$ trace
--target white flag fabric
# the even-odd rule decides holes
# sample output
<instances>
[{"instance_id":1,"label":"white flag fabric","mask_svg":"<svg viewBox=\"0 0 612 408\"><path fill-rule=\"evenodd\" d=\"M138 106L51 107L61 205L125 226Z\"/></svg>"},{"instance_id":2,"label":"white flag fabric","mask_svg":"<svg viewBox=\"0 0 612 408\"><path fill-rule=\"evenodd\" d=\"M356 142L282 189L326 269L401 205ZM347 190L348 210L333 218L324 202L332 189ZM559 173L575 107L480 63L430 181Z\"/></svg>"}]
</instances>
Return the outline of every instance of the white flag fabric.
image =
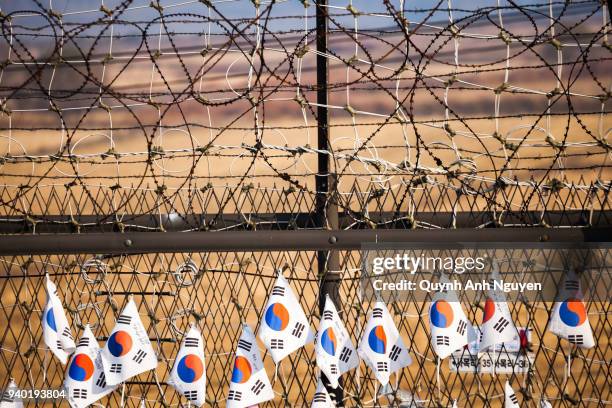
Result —
<instances>
[{"instance_id":1,"label":"white flag fabric","mask_svg":"<svg viewBox=\"0 0 612 408\"><path fill-rule=\"evenodd\" d=\"M42 315L43 337L44 342L56 357L60 360L62 364L66 364L68 356L75 350L75 343L60 299L59 299L56 285L51 281L48 275L46 275L46 285L47 301Z\"/></svg>"},{"instance_id":2,"label":"white flag fabric","mask_svg":"<svg viewBox=\"0 0 612 408\"><path fill-rule=\"evenodd\" d=\"M275 363L278 363L289 354L315 339L307 318L300 304L291 288L281 272L279 274L265 307L264 318L259 330L258 335L268 350Z\"/></svg>"},{"instance_id":3,"label":"white flag fabric","mask_svg":"<svg viewBox=\"0 0 612 408\"><path fill-rule=\"evenodd\" d=\"M243 327L243 332L238 342L227 401L226 408L244 408L274 399L274 393L261 358L260 352L254 335L250 327L246 323Z\"/></svg>"},{"instance_id":4,"label":"white flag fabric","mask_svg":"<svg viewBox=\"0 0 612 408\"><path fill-rule=\"evenodd\" d=\"M411 364L412 361L394 322L385 304L378 300L370 314L360 342L358 352L361 357L372 370L380 383L384 386L389 382L389 378L391 374Z\"/></svg>"},{"instance_id":5,"label":"white flag fabric","mask_svg":"<svg viewBox=\"0 0 612 408\"><path fill-rule=\"evenodd\" d=\"M185 336L179 350L172 369L168 383L171 385L189 400L192 405L200 407L205 404L206 388L206 376L204 346L200 331L193 325Z\"/></svg>"},{"instance_id":6,"label":"white flag fabric","mask_svg":"<svg viewBox=\"0 0 612 408\"><path fill-rule=\"evenodd\" d=\"M505 396L504 408L519 408L518 400L515 393L510 384L507 380L504 389L504 398Z\"/></svg>"},{"instance_id":7,"label":"white flag fabric","mask_svg":"<svg viewBox=\"0 0 612 408\"><path fill-rule=\"evenodd\" d=\"M77 344L76 350L69 363L63 384L67 394L67 400L72 408L84 408L99 400L113 391L116 387L107 384L102 364L99 345L88 324L84 330L82 335Z\"/></svg>"},{"instance_id":8,"label":"white flag fabric","mask_svg":"<svg viewBox=\"0 0 612 408\"><path fill-rule=\"evenodd\" d=\"M454 291L447 286L433 296L429 316L432 348L439 358L444 359L457 350L468 344L468 334L471 326ZM445 275L441 275L440 283L447 285L451 285L451 283Z\"/></svg>"},{"instance_id":9,"label":"white flag fabric","mask_svg":"<svg viewBox=\"0 0 612 408\"><path fill-rule=\"evenodd\" d=\"M312 401L311 408L334 408L336 407L323 383L321 378L319 378L316 390Z\"/></svg>"},{"instance_id":10,"label":"white flag fabric","mask_svg":"<svg viewBox=\"0 0 612 408\"><path fill-rule=\"evenodd\" d=\"M518 332L512 320L511 314L504 294L500 291L492 288L488 292L484 307L483 322L481 328L481 338L479 346L480 351L484 351L493 346L513 341L515 337L518 337ZM490 284L494 281L501 282L497 261L493 261Z\"/></svg>"},{"instance_id":11,"label":"white flag fabric","mask_svg":"<svg viewBox=\"0 0 612 408\"><path fill-rule=\"evenodd\" d=\"M552 404L544 398L543 397L540 401L540 408L552 408Z\"/></svg>"},{"instance_id":12,"label":"white flag fabric","mask_svg":"<svg viewBox=\"0 0 612 408\"><path fill-rule=\"evenodd\" d=\"M337 388L339 384L337 379L343 374L359 365L359 359L356 350L344 325L340 319L338 312L330 297L326 296L324 308L315 345L316 361L318 366L325 375L333 388Z\"/></svg>"},{"instance_id":13,"label":"white flag fabric","mask_svg":"<svg viewBox=\"0 0 612 408\"><path fill-rule=\"evenodd\" d=\"M101 353L106 380L109 385L116 385L134 376L157 367L157 359L147 333L141 320L134 299L130 299L118 318L114 328Z\"/></svg>"},{"instance_id":14,"label":"white flag fabric","mask_svg":"<svg viewBox=\"0 0 612 408\"><path fill-rule=\"evenodd\" d=\"M23 408L23 404L20 398L17 398L15 393L19 393L19 389L12 378L7 387L4 391L0 397L0 408Z\"/></svg>"},{"instance_id":15,"label":"white flag fabric","mask_svg":"<svg viewBox=\"0 0 612 408\"><path fill-rule=\"evenodd\" d=\"M592 332L583 298L580 281L574 272L570 270L566 274L562 285L558 293L556 301L552 311L548 327L551 332L564 339L582 348L591 348L595 346L595 343Z\"/></svg>"}]
</instances>

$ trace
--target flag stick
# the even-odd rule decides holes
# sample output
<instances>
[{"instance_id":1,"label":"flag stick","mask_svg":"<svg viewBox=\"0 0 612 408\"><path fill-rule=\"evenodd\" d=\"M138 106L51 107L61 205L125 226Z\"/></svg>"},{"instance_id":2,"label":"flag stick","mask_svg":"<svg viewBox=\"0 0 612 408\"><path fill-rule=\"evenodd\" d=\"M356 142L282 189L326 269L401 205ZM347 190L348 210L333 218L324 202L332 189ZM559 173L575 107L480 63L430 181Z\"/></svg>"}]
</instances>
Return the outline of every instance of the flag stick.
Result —
<instances>
[{"instance_id":1,"label":"flag stick","mask_svg":"<svg viewBox=\"0 0 612 408\"><path fill-rule=\"evenodd\" d=\"M496 358L496 355L497 343L494 343L493 348L494 361L493 362L493 375L496 375L496 366L498 358L498 355Z\"/></svg>"},{"instance_id":2,"label":"flag stick","mask_svg":"<svg viewBox=\"0 0 612 408\"><path fill-rule=\"evenodd\" d=\"M124 397L125 387L125 383L122 383L121 398L120 406L123 408L124 406Z\"/></svg>"},{"instance_id":3,"label":"flag stick","mask_svg":"<svg viewBox=\"0 0 612 408\"><path fill-rule=\"evenodd\" d=\"M441 394L440 375L440 360L442 360L438 357L437 357L436 376L436 380L438 392L438 401L442 400L441 399Z\"/></svg>"},{"instance_id":4,"label":"flag stick","mask_svg":"<svg viewBox=\"0 0 612 408\"><path fill-rule=\"evenodd\" d=\"M567 378L568 380L571 375L571 364L572 360L571 358L574 346L572 345L570 348L567 359Z\"/></svg>"},{"instance_id":5,"label":"flag stick","mask_svg":"<svg viewBox=\"0 0 612 408\"><path fill-rule=\"evenodd\" d=\"M46 382L47 365L48 363L47 361L48 357L48 353L49 349L47 348L45 348L44 356L43 361L43 384L47 383Z\"/></svg>"}]
</instances>

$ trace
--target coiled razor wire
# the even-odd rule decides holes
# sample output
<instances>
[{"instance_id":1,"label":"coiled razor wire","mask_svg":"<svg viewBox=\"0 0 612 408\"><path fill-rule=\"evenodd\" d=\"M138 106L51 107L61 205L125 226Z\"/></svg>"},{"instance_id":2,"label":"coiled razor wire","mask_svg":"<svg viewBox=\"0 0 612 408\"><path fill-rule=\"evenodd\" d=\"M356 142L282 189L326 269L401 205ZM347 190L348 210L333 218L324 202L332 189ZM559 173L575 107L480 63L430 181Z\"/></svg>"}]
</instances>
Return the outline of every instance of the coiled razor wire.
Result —
<instances>
[{"instance_id":1,"label":"coiled razor wire","mask_svg":"<svg viewBox=\"0 0 612 408\"><path fill-rule=\"evenodd\" d=\"M365 210L351 211L359 200L376 200L371 194L392 196L380 206L411 219L419 210L435 211L439 204L426 191L444 190L451 201L472 200L471 211L487 211L496 215L534 209L548 211L554 204L542 196L559 192L557 203L573 198L574 209L602 209L595 196L610 189L609 57L609 14L605 4L590 1L523 3L501 1L481 7L450 1L413 6L404 2L350 2L325 6L329 19L329 49L324 54L330 65L331 148L326 151L316 148L316 108L314 3L289 1L259 2L233 0L137 3L128 1L77 6L35 1L3 4L1 17L2 39L0 50L0 175L3 185L1 200L3 214L36 223L47 219L48 206L39 202L69 190L69 199L52 204L78 228L81 214L95 214L120 223L120 214L174 212L180 219L190 212L195 191L228 189L212 212L235 212L233 198L244 190L283 190L315 195L316 156L328 155L337 181L335 191L327 197L361 223L373 223ZM571 196L574 188L586 194L586 201Z\"/></svg>"}]
</instances>

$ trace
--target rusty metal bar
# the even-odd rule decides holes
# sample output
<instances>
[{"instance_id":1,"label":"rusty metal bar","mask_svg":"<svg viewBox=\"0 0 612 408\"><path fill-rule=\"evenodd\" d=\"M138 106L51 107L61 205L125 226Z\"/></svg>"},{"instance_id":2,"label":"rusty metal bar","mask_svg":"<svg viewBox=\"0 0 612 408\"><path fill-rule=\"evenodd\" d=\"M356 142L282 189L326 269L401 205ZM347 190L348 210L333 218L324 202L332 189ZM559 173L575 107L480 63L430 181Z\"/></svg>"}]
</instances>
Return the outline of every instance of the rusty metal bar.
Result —
<instances>
[{"instance_id":1,"label":"rusty metal bar","mask_svg":"<svg viewBox=\"0 0 612 408\"><path fill-rule=\"evenodd\" d=\"M278 231L233 231L211 232L141 232L119 233L57 234L11 235L0 236L0 255L70 254L83 253L106 254L126 254L180 252L229 251L264 251L305 250L320 251L360 249L364 243L421 243L440 244L445 243L470 242L486 244L498 242L530 245L534 243L559 242L574 243L587 242L608 242L612 234L612 228L488 228L486 229L419 230L316 230Z\"/></svg>"}]
</instances>

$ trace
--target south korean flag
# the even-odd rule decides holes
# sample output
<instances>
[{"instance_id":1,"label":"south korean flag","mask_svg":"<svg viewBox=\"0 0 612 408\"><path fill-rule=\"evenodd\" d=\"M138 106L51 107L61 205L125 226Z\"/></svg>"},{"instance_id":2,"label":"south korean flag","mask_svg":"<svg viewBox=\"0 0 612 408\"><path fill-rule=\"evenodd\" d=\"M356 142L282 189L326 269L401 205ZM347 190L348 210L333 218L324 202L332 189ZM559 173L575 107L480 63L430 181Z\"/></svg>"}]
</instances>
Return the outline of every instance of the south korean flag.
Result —
<instances>
[{"instance_id":1,"label":"south korean flag","mask_svg":"<svg viewBox=\"0 0 612 408\"><path fill-rule=\"evenodd\" d=\"M334 389L338 387L338 380L341 375L359 365L359 359L356 350L344 325L340 319L337 310L329 296L326 296L325 304L315 344L315 348L317 365L325 375Z\"/></svg>"},{"instance_id":2,"label":"south korean flag","mask_svg":"<svg viewBox=\"0 0 612 408\"><path fill-rule=\"evenodd\" d=\"M583 298L580 281L576 273L572 271L568 271L565 276L563 283L557 295L557 299L552 311L548 326L551 332L577 346L583 348L591 348L595 346L595 343L592 332Z\"/></svg>"},{"instance_id":3,"label":"south korean flag","mask_svg":"<svg viewBox=\"0 0 612 408\"><path fill-rule=\"evenodd\" d=\"M319 378L316 390L312 401L311 408L335 408L336 406L323 383L321 378Z\"/></svg>"},{"instance_id":4,"label":"south korean flag","mask_svg":"<svg viewBox=\"0 0 612 408\"><path fill-rule=\"evenodd\" d=\"M61 302L58 296L58 292L56 286L46 274L46 285L47 301L42 315L43 337L44 342L56 357L60 360L62 364L66 364L68 356L75 350L75 343Z\"/></svg>"},{"instance_id":5,"label":"south korean flag","mask_svg":"<svg viewBox=\"0 0 612 408\"><path fill-rule=\"evenodd\" d=\"M377 301L370 313L367 324L360 342L358 352L361 357L372 370L379 381L383 386L389 382L389 378L391 374L411 364L412 361L399 333L387 308L383 302Z\"/></svg>"},{"instance_id":6,"label":"south korean flag","mask_svg":"<svg viewBox=\"0 0 612 408\"><path fill-rule=\"evenodd\" d=\"M243 327L243 332L238 342L227 400L226 408L240 408L252 406L266 401L274 399L274 393L263 364L254 334L249 326L245 324Z\"/></svg>"},{"instance_id":7,"label":"south korean flag","mask_svg":"<svg viewBox=\"0 0 612 408\"><path fill-rule=\"evenodd\" d=\"M185 396L191 405L201 407L205 402L206 376L204 346L200 331L193 325L185 336L182 342L169 378L168 383Z\"/></svg>"},{"instance_id":8,"label":"south korean flag","mask_svg":"<svg viewBox=\"0 0 612 408\"><path fill-rule=\"evenodd\" d=\"M540 408L552 408L552 404L547 400L544 398L543 397L540 401L540 405L539 403Z\"/></svg>"},{"instance_id":9,"label":"south korean flag","mask_svg":"<svg viewBox=\"0 0 612 408\"><path fill-rule=\"evenodd\" d=\"M483 322L481 328L482 335L479 346L479 351L486 351L490 346L500 345L506 342L511 342L516 337L518 337L518 332L512 320L511 314L503 292L492 288L488 292L484 307ZM500 282L501 280L497 262L494 260L492 265L491 282L491 286L494 281Z\"/></svg>"},{"instance_id":10,"label":"south korean flag","mask_svg":"<svg viewBox=\"0 0 612 408\"><path fill-rule=\"evenodd\" d=\"M77 344L76 350L69 363L64 382L64 387L66 391L66 397L69 403L72 408L83 408L88 406L99 400L113 391L116 387L107 384L102 364L99 345L88 324L84 330L82 335Z\"/></svg>"},{"instance_id":11,"label":"south korean flag","mask_svg":"<svg viewBox=\"0 0 612 408\"><path fill-rule=\"evenodd\" d=\"M468 344L468 333L470 324L452 287L450 288L451 283L444 274L440 280L441 284L450 286L443 286L442 290L434 295L430 308L429 316L430 320L431 342L434 351L440 359L447 358L450 354Z\"/></svg>"},{"instance_id":12,"label":"south korean flag","mask_svg":"<svg viewBox=\"0 0 612 408\"><path fill-rule=\"evenodd\" d=\"M518 398L517 397L509 382L507 381L506 381L504 389L504 396L505 400L504 404L504 408L519 408Z\"/></svg>"},{"instance_id":13,"label":"south korean flag","mask_svg":"<svg viewBox=\"0 0 612 408\"><path fill-rule=\"evenodd\" d=\"M309 323L303 310L293 291L280 270L278 277L267 302L264 313L263 319L258 335L268 350L275 363L278 364L281 360L294 351L302 347L315 339Z\"/></svg>"},{"instance_id":14,"label":"south korean flag","mask_svg":"<svg viewBox=\"0 0 612 408\"><path fill-rule=\"evenodd\" d=\"M134 376L157 367L157 359L147 333L141 320L135 303L131 297L118 318L116 324L101 353L106 380L109 385L116 385Z\"/></svg>"},{"instance_id":15,"label":"south korean flag","mask_svg":"<svg viewBox=\"0 0 612 408\"><path fill-rule=\"evenodd\" d=\"M20 391L13 379L11 379L6 389L5 389L0 397L0 408L23 408L23 403L20 398L18 398L19 391Z\"/></svg>"}]
</instances>

